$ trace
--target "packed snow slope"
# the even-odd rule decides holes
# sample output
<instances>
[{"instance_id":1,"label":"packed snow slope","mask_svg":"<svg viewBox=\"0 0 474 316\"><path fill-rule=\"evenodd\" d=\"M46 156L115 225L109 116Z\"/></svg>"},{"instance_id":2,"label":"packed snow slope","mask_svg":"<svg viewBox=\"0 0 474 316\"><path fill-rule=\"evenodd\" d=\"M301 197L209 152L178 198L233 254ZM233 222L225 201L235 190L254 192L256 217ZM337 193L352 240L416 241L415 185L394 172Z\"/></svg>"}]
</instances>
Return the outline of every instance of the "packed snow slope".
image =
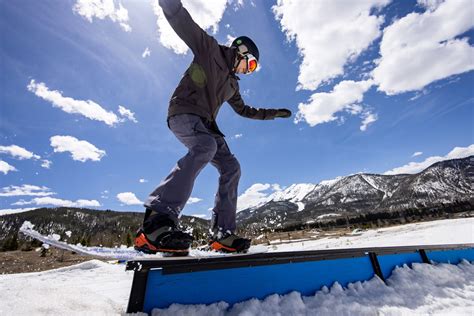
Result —
<instances>
[{"instance_id":1,"label":"packed snow slope","mask_svg":"<svg viewBox=\"0 0 474 316\"><path fill-rule=\"evenodd\" d=\"M434 265L418 264L397 268L388 280L388 287L376 278L366 282L358 282L343 288L338 284L325 288L308 297L302 297L297 291L286 295L272 295L263 300L251 300L231 306L224 302L207 306L199 305L180 306L175 304L166 310L154 310L154 315L312 315L394 315L418 313L472 315L474 311L474 265L466 261L456 266L445 264ZM124 313L127 305L132 279L132 273L124 271L124 266L94 260L74 266L45 272L4 275L0 275L0 315L116 315ZM271 246L270 251L322 249L337 247L341 248L417 244L474 243L474 217L465 219L443 220L368 231L343 238L328 238L310 242L300 242Z\"/></svg>"},{"instance_id":2,"label":"packed snow slope","mask_svg":"<svg viewBox=\"0 0 474 316\"><path fill-rule=\"evenodd\" d=\"M410 224L364 231L355 230L352 236L347 236L335 238L323 238L310 241L306 241L277 244L270 246L270 251L285 251L308 250L335 248L344 248L394 246L425 245L444 244L453 244L474 243L474 218L460 218L462 219L442 220Z\"/></svg>"}]
</instances>

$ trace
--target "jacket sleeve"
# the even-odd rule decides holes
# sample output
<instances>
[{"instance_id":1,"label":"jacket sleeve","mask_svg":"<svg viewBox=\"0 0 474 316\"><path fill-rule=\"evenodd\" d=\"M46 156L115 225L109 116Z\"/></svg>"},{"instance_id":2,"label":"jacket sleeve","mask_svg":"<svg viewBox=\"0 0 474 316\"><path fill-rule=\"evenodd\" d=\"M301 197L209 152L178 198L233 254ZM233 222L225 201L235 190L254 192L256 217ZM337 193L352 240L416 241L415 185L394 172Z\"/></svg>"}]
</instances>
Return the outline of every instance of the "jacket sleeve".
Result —
<instances>
[{"instance_id":1,"label":"jacket sleeve","mask_svg":"<svg viewBox=\"0 0 474 316\"><path fill-rule=\"evenodd\" d=\"M264 120L269 120L274 119L277 112L277 109L270 109L256 108L246 105L245 104L241 96L239 91L237 91L232 98L227 101L231 106L235 112L244 117L253 119Z\"/></svg>"},{"instance_id":2,"label":"jacket sleeve","mask_svg":"<svg viewBox=\"0 0 474 316\"><path fill-rule=\"evenodd\" d=\"M217 41L213 37L209 35L197 24L194 21L187 10L182 5L181 0L159 0L159 4L163 11L166 18L173 29L176 33L193 52L195 56L207 52L209 47L212 45L218 45Z\"/></svg>"}]
</instances>

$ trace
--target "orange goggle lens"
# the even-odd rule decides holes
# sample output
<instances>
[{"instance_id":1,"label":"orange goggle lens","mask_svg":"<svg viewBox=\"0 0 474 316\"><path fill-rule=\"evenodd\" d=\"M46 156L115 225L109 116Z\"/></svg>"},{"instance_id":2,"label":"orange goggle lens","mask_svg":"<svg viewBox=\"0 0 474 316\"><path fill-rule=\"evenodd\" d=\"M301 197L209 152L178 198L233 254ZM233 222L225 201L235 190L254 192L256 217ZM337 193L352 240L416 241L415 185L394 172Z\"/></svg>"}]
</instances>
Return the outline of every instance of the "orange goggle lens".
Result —
<instances>
[{"instance_id":1,"label":"orange goggle lens","mask_svg":"<svg viewBox=\"0 0 474 316\"><path fill-rule=\"evenodd\" d=\"M257 67L258 66L257 61L256 59L249 59L247 62L248 67L248 71L249 73L255 71Z\"/></svg>"}]
</instances>

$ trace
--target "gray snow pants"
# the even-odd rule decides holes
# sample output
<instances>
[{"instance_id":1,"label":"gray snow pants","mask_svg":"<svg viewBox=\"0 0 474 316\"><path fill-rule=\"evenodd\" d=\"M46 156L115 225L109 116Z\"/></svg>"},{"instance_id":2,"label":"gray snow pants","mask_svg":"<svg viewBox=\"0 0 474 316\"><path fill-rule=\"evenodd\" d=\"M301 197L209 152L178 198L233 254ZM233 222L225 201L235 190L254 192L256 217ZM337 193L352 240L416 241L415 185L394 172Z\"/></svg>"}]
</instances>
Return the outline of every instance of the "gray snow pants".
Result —
<instances>
[{"instance_id":1,"label":"gray snow pants","mask_svg":"<svg viewBox=\"0 0 474 316\"><path fill-rule=\"evenodd\" d=\"M171 172L150 195L144 206L152 211L145 217L144 228L150 234L164 215L176 222L181 211L185 205L191 194L195 180L202 169L210 162L219 171L219 186L215 198L213 213L213 228L235 231L236 227L236 219L237 190L241 172L239 163L235 157L230 151L224 137L214 132L208 128L199 116L191 114L179 114L169 118L168 123L170 129L178 139L182 143L188 148L187 154L179 160Z\"/></svg>"}]
</instances>

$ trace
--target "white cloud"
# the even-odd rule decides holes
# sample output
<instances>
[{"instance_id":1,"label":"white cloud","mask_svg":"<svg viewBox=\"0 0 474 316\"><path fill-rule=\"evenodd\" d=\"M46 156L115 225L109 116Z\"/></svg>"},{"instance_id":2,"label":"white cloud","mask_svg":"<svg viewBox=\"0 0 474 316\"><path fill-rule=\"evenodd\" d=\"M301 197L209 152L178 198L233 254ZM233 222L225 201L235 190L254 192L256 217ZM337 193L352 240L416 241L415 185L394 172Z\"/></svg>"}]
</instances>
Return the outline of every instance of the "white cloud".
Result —
<instances>
[{"instance_id":1,"label":"white cloud","mask_svg":"<svg viewBox=\"0 0 474 316\"><path fill-rule=\"evenodd\" d=\"M415 152L412 156L413 157L420 156L424 153L422 152Z\"/></svg>"},{"instance_id":2,"label":"white cloud","mask_svg":"<svg viewBox=\"0 0 474 316\"><path fill-rule=\"evenodd\" d=\"M440 4L441 4L446 0L418 0L417 3L422 7L429 10L433 11L438 8Z\"/></svg>"},{"instance_id":3,"label":"white cloud","mask_svg":"<svg viewBox=\"0 0 474 316\"><path fill-rule=\"evenodd\" d=\"M0 172L4 173L5 175L12 171L18 171L15 167L2 160L0 160Z\"/></svg>"},{"instance_id":4,"label":"white cloud","mask_svg":"<svg viewBox=\"0 0 474 316\"><path fill-rule=\"evenodd\" d=\"M378 118L377 114L375 114L369 111L368 111L363 114L363 119L361 127L360 125L360 130L365 132L368 126L369 125L375 122Z\"/></svg>"},{"instance_id":5,"label":"white cloud","mask_svg":"<svg viewBox=\"0 0 474 316\"><path fill-rule=\"evenodd\" d=\"M121 2L112 0L77 0L77 1L72 10L77 13L92 23L94 17L102 20L107 17L114 22L118 23L124 31L129 32L132 30L129 24L128 10L124 8Z\"/></svg>"},{"instance_id":6,"label":"white cloud","mask_svg":"<svg viewBox=\"0 0 474 316\"><path fill-rule=\"evenodd\" d=\"M228 34L227 36L227 40L225 44L227 46L231 46L232 42L236 39L236 37Z\"/></svg>"},{"instance_id":7,"label":"white cloud","mask_svg":"<svg viewBox=\"0 0 474 316\"><path fill-rule=\"evenodd\" d=\"M145 50L142 54L142 58L145 58L150 56L151 54L151 52L149 48L147 46Z\"/></svg>"},{"instance_id":8,"label":"white cloud","mask_svg":"<svg viewBox=\"0 0 474 316\"><path fill-rule=\"evenodd\" d=\"M88 160L96 161L100 161L102 157L106 155L105 151L99 149L92 144L86 141L82 140L78 140L77 138L70 136L62 136L58 135L50 138L50 145L54 148L54 152L70 152L73 160L84 162Z\"/></svg>"},{"instance_id":9,"label":"white cloud","mask_svg":"<svg viewBox=\"0 0 474 316\"><path fill-rule=\"evenodd\" d=\"M202 199L194 197L190 197L187 202L186 204L192 204L197 203L201 201L202 201Z\"/></svg>"},{"instance_id":10,"label":"white cloud","mask_svg":"<svg viewBox=\"0 0 474 316\"><path fill-rule=\"evenodd\" d=\"M135 122L133 123L137 123L138 122L134 116L135 114L128 109L122 106L119 106L119 112L122 117L129 120Z\"/></svg>"},{"instance_id":11,"label":"white cloud","mask_svg":"<svg viewBox=\"0 0 474 316\"><path fill-rule=\"evenodd\" d=\"M234 5L233 9L234 11L238 11L240 9L244 6L244 0L233 0L235 1L230 0L228 1L229 3L233 2L233 7Z\"/></svg>"},{"instance_id":12,"label":"white cloud","mask_svg":"<svg viewBox=\"0 0 474 316\"><path fill-rule=\"evenodd\" d=\"M57 193L51 192L51 189L45 186L40 186L25 184L21 186L16 186L10 185L12 186L3 187L0 192L0 196L4 197L19 196L48 196L56 194Z\"/></svg>"},{"instance_id":13,"label":"white cloud","mask_svg":"<svg viewBox=\"0 0 474 316\"><path fill-rule=\"evenodd\" d=\"M118 200L122 203L126 205L141 205L144 203L138 199L134 193L130 192L122 192L124 193L120 193L116 196Z\"/></svg>"},{"instance_id":14,"label":"white cloud","mask_svg":"<svg viewBox=\"0 0 474 316\"><path fill-rule=\"evenodd\" d=\"M369 90L373 84L371 80L357 82L353 81L343 81L336 85L331 92L314 93L308 101L308 103L300 103L298 107L299 110L296 115L295 119L295 123L305 121L312 127L316 125L333 121L337 119L336 113L345 109L352 113L360 113L361 109L359 104L363 99L364 93Z\"/></svg>"},{"instance_id":15,"label":"white cloud","mask_svg":"<svg viewBox=\"0 0 474 316\"><path fill-rule=\"evenodd\" d=\"M50 169L51 165L52 165L52 161L48 160L46 160L46 159L42 161L41 167L45 168L46 169Z\"/></svg>"},{"instance_id":16,"label":"white cloud","mask_svg":"<svg viewBox=\"0 0 474 316\"><path fill-rule=\"evenodd\" d=\"M204 219L209 217L209 215L207 214L191 214L190 216L196 217L198 218L202 218Z\"/></svg>"},{"instance_id":17,"label":"white cloud","mask_svg":"<svg viewBox=\"0 0 474 316\"><path fill-rule=\"evenodd\" d=\"M270 184L255 183L250 187L241 195L238 197L237 208L237 212L257 205L267 201L268 197L273 193L281 189L279 185L275 184L272 185Z\"/></svg>"},{"instance_id":18,"label":"white cloud","mask_svg":"<svg viewBox=\"0 0 474 316\"><path fill-rule=\"evenodd\" d=\"M141 183L145 183L149 181L148 180L141 178L143 179L139 179L140 184Z\"/></svg>"},{"instance_id":19,"label":"white cloud","mask_svg":"<svg viewBox=\"0 0 474 316\"><path fill-rule=\"evenodd\" d=\"M356 115L362 113L363 109L362 105L358 104L353 104L346 106L345 109L347 112L353 115Z\"/></svg>"},{"instance_id":20,"label":"white cloud","mask_svg":"<svg viewBox=\"0 0 474 316\"><path fill-rule=\"evenodd\" d=\"M389 95L399 94L404 92L421 90L432 82L454 75L469 71L474 69L474 47L470 46L467 38L455 38L474 27L474 7L471 0L452 0L441 3L429 0L420 2L431 8L423 13L411 13L385 28L380 47L381 58L377 61L377 66L373 71L373 77L380 90Z\"/></svg>"},{"instance_id":21,"label":"white cloud","mask_svg":"<svg viewBox=\"0 0 474 316\"><path fill-rule=\"evenodd\" d=\"M295 41L302 59L298 81L298 89L316 90L319 85L343 74L345 65L352 61L371 45L374 40L380 35L380 27L385 19L370 14L374 8L380 8L388 4L391 0L376 0L354 1L341 0L311 1L278 0L277 4L272 8L276 18L280 22L282 30L286 35L289 41Z\"/></svg>"},{"instance_id":22,"label":"white cloud","mask_svg":"<svg viewBox=\"0 0 474 316\"><path fill-rule=\"evenodd\" d=\"M76 201L73 201L56 198L48 197L43 197L39 198L35 198L30 201L26 201L22 200L14 203L11 205L16 205L20 206L33 204L36 205L51 205L61 207L98 207L102 205L96 200L88 200L80 199Z\"/></svg>"},{"instance_id":23,"label":"white cloud","mask_svg":"<svg viewBox=\"0 0 474 316\"><path fill-rule=\"evenodd\" d=\"M452 150L445 156L434 156L426 158L423 162L411 162L405 165L388 171L384 173L388 175L399 174L403 173L404 174L409 173L407 174L412 174L420 172L428 167L433 164L440 161L452 159L463 158L474 155L474 144L469 145L471 146L465 147L456 147Z\"/></svg>"},{"instance_id":24,"label":"white cloud","mask_svg":"<svg viewBox=\"0 0 474 316\"><path fill-rule=\"evenodd\" d=\"M12 145L8 146L0 146L0 153L8 154L15 158L22 160L27 159L40 159L41 157L29 151L22 147L15 145Z\"/></svg>"},{"instance_id":25,"label":"white cloud","mask_svg":"<svg viewBox=\"0 0 474 316\"><path fill-rule=\"evenodd\" d=\"M215 0L211 1L205 0L183 0L183 5L189 12L193 19L198 25L205 30L212 29L212 33L216 33L218 29L218 24L222 18L224 12L228 3L228 0ZM159 40L164 47L171 49L177 54L187 54L188 48L184 42L180 39L172 29L165 17L161 8L158 4L158 0L154 0L152 3L154 12L157 17L157 23L159 35Z\"/></svg>"},{"instance_id":26,"label":"white cloud","mask_svg":"<svg viewBox=\"0 0 474 316\"><path fill-rule=\"evenodd\" d=\"M110 198L108 197L109 191L107 190L103 190L105 191L101 192L101 198L106 199Z\"/></svg>"},{"instance_id":27,"label":"white cloud","mask_svg":"<svg viewBox=\"0 0 474 316\"><path fill-rule=\"evenodd\" d=\"M32 79L27 87L29 90L39 97L47 101L51 102L54 107L57 107L67 113L74 114L80 114L90 119L105 122L107 125L112 126L119 122L117 115L112 112L107 111L98 104L90 100L85 101L83 100L78 100L68 97L64 97L60 91L54 90L50 90L43 82L37 83Z\"/></svg>"}]
</instances>

